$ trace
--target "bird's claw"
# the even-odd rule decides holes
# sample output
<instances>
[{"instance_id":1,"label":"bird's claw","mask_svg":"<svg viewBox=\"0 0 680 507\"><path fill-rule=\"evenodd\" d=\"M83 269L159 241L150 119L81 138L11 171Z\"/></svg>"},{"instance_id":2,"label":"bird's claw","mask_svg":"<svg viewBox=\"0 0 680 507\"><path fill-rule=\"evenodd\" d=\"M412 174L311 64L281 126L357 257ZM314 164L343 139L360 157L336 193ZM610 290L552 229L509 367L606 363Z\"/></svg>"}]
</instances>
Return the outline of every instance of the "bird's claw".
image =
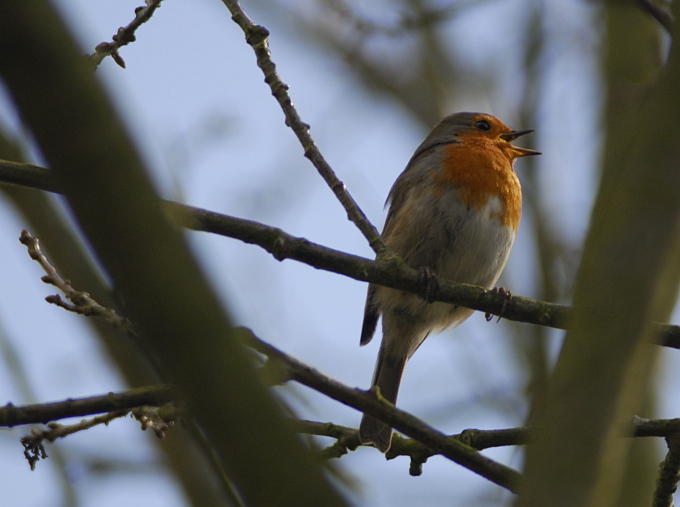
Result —
<instances>
[{"instance_id":1,"label":"bird's claw","mask_svg":"<svg viewBox=\"0 0 680 507\"><path fill-rule=\"evenodd\" d=\"M426 266L420 266L419 271L422 279L423 291L423 297L427 304L430 302L430 297L433 291L437 289L439 285L438 278L435 272L430 268Z\"/></svg>"},{"instance_id":2,"label":"bird's claw","mask_svg":"<svg viewBox=\"0 0 680 507\"><path fill-rule=\"evenodd\" d=\"M503 301L500 312L499 311L497 322L499 322L503 316L507 308L507 305L510 300L512 296L511 292L507 290L503 287L496 287L488 291L494 294L497 294L503 297ZM485 313L485 318L487 322L493 320L494 315L488 312Z\"/></svg>"}]
</instances>

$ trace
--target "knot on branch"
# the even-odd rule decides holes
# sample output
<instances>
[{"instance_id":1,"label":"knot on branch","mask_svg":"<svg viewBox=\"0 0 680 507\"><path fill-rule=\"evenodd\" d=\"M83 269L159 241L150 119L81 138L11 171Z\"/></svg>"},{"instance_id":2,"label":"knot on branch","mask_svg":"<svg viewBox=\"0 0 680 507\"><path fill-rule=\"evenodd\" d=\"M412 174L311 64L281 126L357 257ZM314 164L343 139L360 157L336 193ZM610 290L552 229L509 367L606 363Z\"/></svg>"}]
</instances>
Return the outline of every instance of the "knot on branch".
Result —
<instances>
[{"instance_id":1,"label":"knot on branch","mask_svg":"<svg viewBox=\"0 0 680 507\"><path fill-rule=\"evenodd\" d=\"M343 444L339 439L335 443L319 452L319 457L322 459L340 458L344 455L348 454L348 450L347 446Z\"/></svg>"},{"instance_id":2,"label":"knot on branch","mask_svg":"<svg viewBox=\"0 0 680 507\"><path fill-rule=\"evenodd\" d=\"M268 38L270 34L269 30L265 27L261 25L250 25L245 31L246 38L246 42L250 45L254 47L261 45L266 43L266 39Z\"/></svg>"},{"instance_id":3,"label":"knot on branch","mask_svg":"<svg viewBox=\"0 0 680 507\"><path fill-rule=\"evenodd\" d=\"M132 410L132 415L140 422L142 430L150 429L155 433L158 438L164 438L166 432L175 424L175 420L177 416L177 407L171 403L159 407L145 406L138 407Z\"/></svg>"},{"instance_id":4,"label":"knot on branch","mask_svg":"<svg viewBox=\"0 0 680 507\"><path fill-rule=\"evenodd\" d=\"M283 261L286 257L286 243L284 238L280 236L277 236L271 246L271 253L277 261Z\"/></svg>"},{"instance_id":5,"label":"knot on branch","mask_svg":"<svg viewBox=\"0 0 680 507\"><path fill-rule=\"evenodd\" d=\"M412 457L410 463L409 469L409 473L410 475L415 477L420 476L422 475L423 469L422 465L424 464L426 460L421 461L416 459Z\"/></svg>"}]
</instances>

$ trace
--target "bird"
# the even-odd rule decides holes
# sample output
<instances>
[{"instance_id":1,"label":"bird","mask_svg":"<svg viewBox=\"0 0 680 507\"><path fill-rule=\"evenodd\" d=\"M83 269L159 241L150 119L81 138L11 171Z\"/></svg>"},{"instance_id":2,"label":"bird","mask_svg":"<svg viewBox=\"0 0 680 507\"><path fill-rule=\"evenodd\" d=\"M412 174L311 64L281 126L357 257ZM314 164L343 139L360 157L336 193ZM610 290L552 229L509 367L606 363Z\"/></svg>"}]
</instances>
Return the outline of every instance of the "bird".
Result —
<instances>
[{"instance_id":1,"label":"bird","mask_svg":"<svg viewBox=\"0 0 680 507\"><path fill-rule=\"evenodd\" d=\"M511 145L512 141L534 130L512 130L496 117L486 113L460 112L443 118L425 138L391 188L386 203L389 208L382 235L385 245L409 266L422 272L427 284L436 283L439 278L491 289L497 281L506 263L520 223L522 201L521 186L514 170L514 161L521 157L539 155L538 151ZM360 340L362 346L370 343L381 317L383 334L371 386L390 403L395 404L406 363L430 333L457 326L471 315L473 310L442 302L429 302L419 295L369 283ZM390 449L393 431L389 425L364 413L359 430L360 441L385 453Z\"/></svg>"}]
</instances>

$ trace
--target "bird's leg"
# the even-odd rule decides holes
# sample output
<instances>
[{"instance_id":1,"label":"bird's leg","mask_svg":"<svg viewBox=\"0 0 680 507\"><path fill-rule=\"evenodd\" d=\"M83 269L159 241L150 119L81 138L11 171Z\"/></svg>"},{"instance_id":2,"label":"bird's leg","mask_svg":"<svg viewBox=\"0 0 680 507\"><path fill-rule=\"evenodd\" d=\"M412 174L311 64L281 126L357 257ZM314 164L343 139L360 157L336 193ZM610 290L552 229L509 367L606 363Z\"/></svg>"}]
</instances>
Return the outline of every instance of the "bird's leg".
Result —
<instances>
[{"instance_id":1,"label":"bird's leg","mask_svg":"<svg viewBox=\"0 0 680 507\"><path fill-rule=\"evenodd\" d=\"M512 296L511 292L503 287L496 287L488 291L494 294L497 294L503 297L503 302L499 313L497 322L500 321L507 308L507 305L510 300ZM493 318L493 314L487 312L485 315L485 319L490 322Z\"/></svg>"},{"instance_id":2,"label":"bird's leg","mask_svg":"<svg viewBox=\"0 0 680 507\"><path fill-rule=\"evenodd\" d=\"M433 291L437 289L439 285L438 278L436 274L432 269L427 266L420 266L419 271L422 279L423 291L422 296L426 303L430 303L430 297Z\"/></svg>"}]
</instances>

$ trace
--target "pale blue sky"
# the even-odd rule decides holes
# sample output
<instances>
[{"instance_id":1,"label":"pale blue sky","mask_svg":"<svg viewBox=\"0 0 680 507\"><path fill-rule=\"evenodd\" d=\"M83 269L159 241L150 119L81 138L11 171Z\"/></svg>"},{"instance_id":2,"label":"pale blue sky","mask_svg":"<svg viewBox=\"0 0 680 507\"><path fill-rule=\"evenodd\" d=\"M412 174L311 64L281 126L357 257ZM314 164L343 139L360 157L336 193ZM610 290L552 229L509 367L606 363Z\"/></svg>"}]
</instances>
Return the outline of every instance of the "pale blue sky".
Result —
<instances>
[{"instance_id":1,"label":"pale blue sky","mask_svg":"<svg viewBox=\"0 0 680 507\"><path fill-rule=\"evenodd\" d=\"M268 89L241 32L219 0L166 0L153 19L138 31L136 42L120 50L127 67L126 71L107 58L98 71L138 141L163 196L224 213L264 222L330 247L371 257L368 245L306 158ZM539 89L539 125L517 125L518 103L526 86L515 77L522 58L522 13L528 0L491 1L441 28L471 74L492 75L496 85L487 91L471 88L450 110L481 110L495 114L516 128L536 128L535 146L545 154L538 160L540 198L551 223L577 252L585 233L597 175L600 90L592 56L600 41L590 22L594 11L590 2L549 0L542 3L548 42ZM257 247L199 232L187 236L237 323L251 327L261 337L350 386L368 387L379 340L362 349L358 345L366 285L291 261L278 262ZM251 16L272 31L270 42L274 59L300 113L325 156L369 218L381 229L386 193L427 131L393 101L367 93L347 66L301 35L291 19L267 12L267 2L243 3ZM53 290L39 281L41 274L17 240L24 224L7 202L0 201L0 278L5 286L19 289L0 291L0 323L22 360L37 399L23 399L5 368L0 368L0 403L56 400L124 389L80 319L42 301ZM519 398L526 376L518 371L507 340L511 323L489 324L477 313L458 329L427 340L407 368L398 404L448 433L471 427L496 428L520 425L526 408ZM184 499L157 463L152 434L142 433L133 421L120 421L61 442L81 505L184 506ZM339 467L360 486L352 500L360 506L459 505L505 505L511 496L470 472L440 457L425 464L423 477L409 477L407 459L388 461L373 449L361 449L340 459ZM40 462L32 474L24 460L18 439L28 428L0 432L0 484L11 505L53 506L60 497L52 461ZM130 21L141 0L63 0L59 1L87 52ZM525 216L502 284L517 294L535 297L534 256L530 216ZM299 386L283 388L302 417L357 427L359 413ZM78 462L94 453L137 464L132 473L92 474ZM360 3L378 19L387 23L398 15L397 2L384 1ZM518 450L510 448L486 453L516 468L522 467ZM668 416L678 416L678 405L668 396L661 409ZM1 101L0 122L12 124L5 101ZM679 380L669 367L662 374L667 385ZM313 1L287 0L285 5L313 7ZM666 352L665 363L678 361ZM390 41L376 41L376 51ZM515 169L522 180L522 160ZM562 333L555 332L555 350Z\"/></svg>"}]
</instances>

